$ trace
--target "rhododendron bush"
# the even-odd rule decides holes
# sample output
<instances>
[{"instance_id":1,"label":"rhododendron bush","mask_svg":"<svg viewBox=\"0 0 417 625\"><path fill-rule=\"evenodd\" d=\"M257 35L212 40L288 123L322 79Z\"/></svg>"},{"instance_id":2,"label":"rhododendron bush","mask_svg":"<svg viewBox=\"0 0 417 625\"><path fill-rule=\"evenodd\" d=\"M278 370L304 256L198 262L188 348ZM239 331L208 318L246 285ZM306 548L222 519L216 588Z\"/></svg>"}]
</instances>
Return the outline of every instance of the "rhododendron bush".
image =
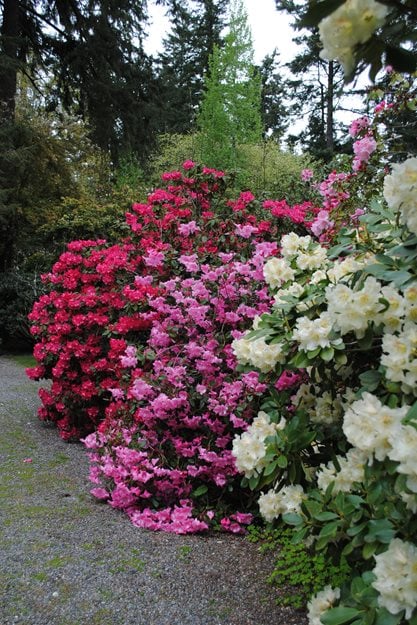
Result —
<instances>
[{"instance_id":1,"label":"rhododendron bush","mask_svg":"<svg viewBox=\"0 0 417 625\"><path fill-rule=\"evenodd\" d=\"M333 231L331 211L317 243L312 237L288 233L280 239L280 256L265 260L264 275L274 301L269 312L256 319L251 330L233 342L233 350L245 373L271 371L272 365L277 379L285 373L289 381L285 388L266 393L258 416L244 433L236 435L232 448L238 468L244 475L243 485L259 492L259 510L266 522L283 522L294 526L294 541L305 541L313 551L322 551L337 563L346 558L352 568L352 578L339 588L325 587L308 605L309 624L394 625L417 622L417 289L417 158L410 157L377 173L370 172L371 185L356 194L356 201L367 200L327 246L326 231ZM359 146L354 151L353 170L349 180L366 181L366 170L371 154ZM363 132L368 139L377 136L376 128L383 107L376 109L376 123L361 118L350 131L363 144ZM258 358L260 344L274 350L275 360ZM367 141L375 165L377 141ZM341 202L351 201L354 197L350 192Z\"/></svg>"},{"instance_id":2,"label":"rhododendron bush","mask_svg":"<svg viewBox=\"0 0 417 625\"><path fill-rule=\"evenodd\" d=\"M29 373L33 378L51 378L51 388L41 390L40 418L56 422L62 437L69 440L82 436L91 451L93 494L128 513L136 525L176 532L199 531L214 523L238 533L252 516L238 511L238 505L245 507L245 493L235 487L241 482L231 453L232 437L245 429L257 410L257 397L267 389L256 372L239 377L230 341L241 336L256 316L269 309L270 298L263 280L264 259L276 254L278 235L290 225L306 230L303 224L315 211L309 203L290 208L285 202L266 201L258 204L250 192L244 192L235 200L226 199L224 172L198 168L191 162L184 163L184 171L164 174L165 187L150 194L146 203L134 205L126 220L133 234L118 245L108 246L105 241L73 241L45 279L51 290L37 302L31 315L38 366ZM228 502L230 514L223 517L221 501Z\"/></svg>"}]
</instances>

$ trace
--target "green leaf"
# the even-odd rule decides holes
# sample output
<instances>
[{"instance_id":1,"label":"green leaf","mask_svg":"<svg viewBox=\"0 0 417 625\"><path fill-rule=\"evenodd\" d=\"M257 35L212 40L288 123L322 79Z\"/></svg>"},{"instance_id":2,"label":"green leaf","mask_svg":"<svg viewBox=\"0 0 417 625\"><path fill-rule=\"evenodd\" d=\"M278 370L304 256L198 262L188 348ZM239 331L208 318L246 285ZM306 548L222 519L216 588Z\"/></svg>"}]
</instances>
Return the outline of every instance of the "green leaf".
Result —
<instances>
[{"instance_id":1,"label":"green leaf","mask_svg":"<svg viewBox=\"0 0 417 625\"><path fill-rule=\"evenodd\" d=\"M339 518L337 514L328 511L324 511L314 515L314 519L315 519L319 521L328 521L332 520L337 519Z\"/></svg>"},{"instance_id":2,"label":"green leaf","mask_svg":"<svg viewBox=\"0 0 417 625\"><path fill-rule=\"evenodd\" d=\"M379 385L382 378L382 373L376 370L369 370L359 375L359 378L362 384L368 391L372 391L376 389Z\"/></svg>"},{"instance_id":3,"label":"green leaf","mask_svg":"<svg viewBox=\"0 0 417 625\"><path fill-rule=\"evenodd\" d=\"M363 546L362 553L363 558L366 560L370 559L374 554L377 548L377 544L375 543L368 543Z\"/></svg>"},{"instance_id":4,"label":"green leaf","mask_svg":"<svg viewBox=\"0 0 417 625\"><path fill-rule=\"evenodd\" d=\"M192 496L193 498L197 498L207 493L208 489L209 488L205 485L202 485L200 486L192 492Z\"/></svg>"},{"instance_id":5,"label":"green leaf","mask_svg":"<svg viewBox=\"0 0 417 625\"><path fill-rule=\"evenodd\" d=\"M312 3L311 3L306 13L303 17L301 21L301 25L307 27L317 26L320 21L332 13L344 3L344 0L325 0L317 1Z\"/></svg>"},{"instance_id":6,"label":"green leaf","mask_svg":"<svg viewBox=\"0 0 417 625\"><path fill-rule=\"evenodd\" d=\"M417 400L410 408L407 413L402 422L405 424L408 424L413 421L417 421Z\"/></svg>"},{"instance_id":7,"label":"green leaf","mask_svg":"<svg viewBox=\"0 0 417 625\"><path fill-rule=\"evenodd\" d=\"M286 457L287 456L282 455L278 457L277 462L278 466L282 469L285 469L288 465L288 461Z\"/></svg>"},{"instance_id":8,"label":"green leaf","mask_svg":"<svg viewBox=\"0 0 417 625\"><path fill-rule=\"evenodd\" d=\"M278 465L278 461L276 460L273 462L269 463L263 472L264 476L268 476L272 474L274 472Z\"/></svg>"},{"instance_id":9,"label":"green leaf","mask_svg":"<svg viewBox=\"0 0 417 625\"><path fill-rule=\"evenodd\" d=\"M323 625L340 625L351 622L354 618L358 617L361 613L361 611L355 608L348 607L342 606L338 606L327 611L320 617Z\"/></svg>"},{"instance_id":10,"label":"green leaf","mask_svg":"<svg viewBox=\"0 0 417 625\"><path fill-rule=\"evenodd\" d=\"M383 542L381 543L388 544L395 536L395 530L391 522L387 519L374 519L369 521L368 525L369 529L368 533L365 537L365 541L370 543L376 541Z\"/></svg>"},{"instance_id":11,"label":"green leaf","mask_svg":"<svg viewBox=\"0 0 417 625\"><path fill-rule=\"evenodd\" d=\"M326 538L331 537L335 537L337 533L339 525L339 521L334 521L332 522L327 524L322 528L320 532L319 537Z\"/></svg>"},{"instance_id":12,"label":"green leaf","mask_svg":"<svg viewBox=\"0 0 417 625\"><path fill-rule=\"evenodd\" d=\"M295 513L287 513L282 515L282 517L283 521L289 525L298 526L302 524L303 520L301 516Z\"/></svg>"},{"instance_id":13,"label":"green leaf","mask_svg":"<svg viewBox=\"0 0 417 625\"><path fill-rule=\"evenodd\" d=\"M320 357L326 362L328 362L333 359L334 355L334 349L331 347L327 347L323 349L322 349L320 353Z\"/></svg>"},{"instance_id":14,"label":"green leaf","mask_svg":"<svg viewBox=\"0 0 417 625\"><path fill-rule=\"evenodd\" d=\"M385 608L379 608L377 611L377 616L375 621L375 625L398 625L401 621L403 616L403 612L396 614L392 614Z\"/></svg>"}]
</instances>

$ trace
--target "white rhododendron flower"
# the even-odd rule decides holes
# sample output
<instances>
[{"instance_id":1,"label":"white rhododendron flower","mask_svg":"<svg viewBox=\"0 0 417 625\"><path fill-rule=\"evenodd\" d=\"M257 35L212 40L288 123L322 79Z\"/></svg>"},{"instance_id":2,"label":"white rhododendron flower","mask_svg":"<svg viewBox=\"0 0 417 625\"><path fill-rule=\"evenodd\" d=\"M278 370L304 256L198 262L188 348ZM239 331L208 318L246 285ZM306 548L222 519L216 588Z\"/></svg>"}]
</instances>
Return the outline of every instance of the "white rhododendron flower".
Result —
<instances>
[{"instance_id":1,"label":"white rhododendron flower","mask_svg":"<svg viewBox=\"0 0 417 625\"><path fill-rule=\"evenodd\" d=\"M346 276L350 275L361 269L368 261L363 260L359 260L352 256L348 256L347 258L339 262L335 262L333 266L327 270L327 277L332 283L336 283Z\"/></svg>"},{"instance_id":2,"label":"white rhododendron flower","mask_svg":"<svg viewBox=\"0 0 417 625\"><path fill-rule=\"evenodd\" d=\"M334 606L337 601L340 597L340 589L338 588L333 589L332 587L328 585L321 591L316 594L307 604L309 625L322 625L321 618L322 614Z\"/></svg>"},{"instance_id":3,"label":"white rhododendron flower","mask_svg":"<svg viewBox=\"0 0 417 625\"><path fill-rule=\"evenodd\" d=\"M293 232L285 235L281 238L281 253L284 258L296 255L300 249L305 250L309 247L312 242L312 239L310 235L304 236L302 237Z\"/></svg>"},{"instance_id":4,"label":"white rhododendron flower","mask_svg":"<svg viewBox=\"0 0 417 625\"><path fill-rule=\"evenodd\" d=\"M350 332L354 332L359 339L363 337L370 321L374 321L378 319L378 315L384 308L383 304L379 301L382 296L381 285L374 277L370 276L365 281L361 289L357 290L351 289L346 285L342 283L331 285L326 288L326 296L328 304L328 311L332 318L336 327L340 330L341 334L344 335Z\"/></svg>"},{"instance_id":5,"label":"white rhododendron flower","mask_svg":"<svg viewBox=\"0 0 417 625\"><path fill-rule=\"evenodd\" d=\"M405 315L406 319L414 323L417 323L417 285L411 285L405 289L403 293L405 304Z\"/></svg>"},{"instance_id":6,"label":"white rhododendron flower","mask_svg":"<svg viewBox=\"0 0 417 625\"><path fill-rule=\"evenodd\" d=\"M391 448L388 454L390 459L400 463L396 470L400 473L407 475L407 487L416 494L417 492L417 430L412 426L406 425L402 425L396 436L391 440Z\"/></svg>"},{"instance_id":7,"label":"white rhododendron flower","mask_svg":"<svg viewBox=\"0 0 417 625\"><path fill-rule=\"evenodd\" d=\"M326 312L320 315L317 319L312 320L307 317L299 317L296 323L296 327L293 333L293 337L299 344L301 350L308 351L312 351L319 347L322 348L329 347L331 344L329 336L332 330L332 317ZM339 344L341 341L339 338Z\"/></svg>"},{"instance_id":8,"label":"white rhododendron flower","mask_svg":"<svg viewBox=\"0 0 417 625\"><path fill-rule=\"evenodd\" d=\"M382 404L378 398L370 393L365 392L360 400L353 402L345 413L343 421L343 430L349 442L362 451L368 453L370 458L374 453L376 460L384 460L392 450L392 443L398 435L402 426L401 421L408 412L409 406L405 406L398 408L390 408Z\"/></svg>"},{"instance_id":9,"label":"white rhododendron flower","mask_svg":"<svg viewBox=\"0 0 417 625\"><path fill-rule=\"evenodd\" d=\"M296 264L299 269L303 270L313 270L321 268L327 264L328 262L326 249L318 245L317 244L314 248L306 252L301 252L297 255L296 260Z\"/></svg>"},{"instance_id":10,"label":"white rhododendron flower","mask_svg":"<svg viewBox=\"0 0 417 625\"><path fill-rule=\"evenodd\" d=\"M285 259L273 257L273 258L268 259L264 265L263 270L265 280L272 288L276 288L289 281L294 279L295 275L295 271L291 267Z\"/></svg>"},{"instance_id":11,"label":"white rhododendron flower","mask_svg":"<svg viewBox=\"0 0 417 625\"><path fill-rule=\"evenodd\" d=\"M352 448L347 453L345 457L341 456L337 456L337 461L340 467L339 472L332 461L325 465L321 464L317 476L318 487L325 492L330 483L334 484L332 492L334 495L341 491L348 492L352 490L352 485L356 482L361 482L364 477L364 470L368 457L366 453L356 448Z\"/></svg>"},{"instance_id":12,"label":"white rhododendron flower","mask_svg":"<svg viewBox=\"0 0 417 625\"><path fill-rule=\"evenodd\" d=\"M334 398L329 391L326 391L316 397L314 404L310 410L308 411L311 421L315 423L320 423L330 425L335 422L339 421L343 413L343 404L340 395L338 395Z\"/></svg>"},{"instance_id":13,"label":"white rhododendron flower","mask_svg":"<svg viewBox=\"0 0 417 625\"><path fill-rule=\"evenodd\" d=\"M398 538L394 538L391 542L387 551L375 556L376 565L373 571L377 579L371 584L380 594L378 601L379 605L386 608L392 614L397 614L405 609L405 618L410 618L417 604L417 548L414 544L403 541Z\"/></svg>"},{"instance_id":14,"label":"white rhododendron flower","mask_svg":"<svg viewBox=\"0 0 417 625\"><path fill-rule=\"evenodd\" d=\"M285 356L283 353L281 343L271 344L267 344L264 338L261 338L250 340L244 338L236 339L232 342L232 349L239 363L244 364L250 364L264 373L266 373L274 369L277 364L285 362Z\"/></svg>"},{"instance_id":15,"label":"white rhododendron flower","mask_svg":"<svg viewBox=\"0 0 417 625\"><path fill-rule=\"evenodd\" d=\"M281 298L286 296L290 296L298 298L303 294L305 289L302 285L294 281L290 286L284 289L279 289L274 297L275 303L278 307L283 304L288 304L288 302Z\"/></svg>"},{"instance_id":16,"label":"white rhododendron flower","mask_svg":"<svg viewBox=\"0 0 417 625\"><path fill-rule=\"evenodd\" d=\"M417 394L417 324L406 322L401 331L396 334L387 333L383 335L382 342L382 350L381 363L386 369L385 374L387 379L396 382L400 382L403 392L410 394Z\"/></svg>"},{"instance_id":17,"label":"white rhododendron flower","mask_svg":"<svg viewBox=\"0 0 417 625\"><path fill-rule=\"evenodd\" d=\"M271 422L268 414L261 410L253 421L248 430L241 435L234 438L233 442L232 453L236 461L236 466L239 471L249 478L257 472L261 472L266 465L265 460L266 448L265 439L285 427L286 422L283 418L278 424Z\"/></svg>"},{"instance_id":18,"label":"white rhododendron flower","mask_svg":"<svg viewBox=\"0 0 417 625\"><path fill-rule=\"evenodd\" d=\"M355 61L354 54L354 49L356 45L366 42L377 28L383 25L388 12L388 8L375 0L347 0L340 7L319 23L319 33L323 48L320 55L323 59L332 60L337 60L342 64L345 74L349 75L353 69Z\"/></svg>"},{"instance_id":19,"label":"white rhododendron flower","mask_svg":"<svg viewBox=\"0 0 417 625\"><path fill-rule=\"evenodd\" d=\"M303 489L300 485L283 487L279 492L274 491L273 489L261 495L258 501L260 512L263 517L267 522L271 522L280 515L292 512L299 512L301 504L305 496Z\"/></svg>"},{"instance_id":20,"label":"white rhododendron flower","mask_svg":"<svg viewBox=\"0 0 417 625\"><path fill-rule=\"evenodd\" d=\"M392 173L384 178L384 196L389 206L394 210L399 210L401 222L408 227L413 234L417 234L417 157L412 157L401 163L394 164L392 167Z\"/></svg>"}]
</instances>

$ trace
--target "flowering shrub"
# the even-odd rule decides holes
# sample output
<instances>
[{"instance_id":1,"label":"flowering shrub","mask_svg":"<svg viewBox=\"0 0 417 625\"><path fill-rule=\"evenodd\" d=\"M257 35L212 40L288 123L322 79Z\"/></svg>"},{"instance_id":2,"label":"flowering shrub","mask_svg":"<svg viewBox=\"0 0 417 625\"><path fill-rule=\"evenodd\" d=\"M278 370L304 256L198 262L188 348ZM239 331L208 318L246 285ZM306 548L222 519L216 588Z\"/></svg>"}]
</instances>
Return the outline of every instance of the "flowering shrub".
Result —
<instances>
[{"instance_id":1,"label":"flowering shrub","mask_svg":"<svg viewBox=\"0 0 417 625\"><path fill-rule=\"evenodd\" d=\"M94 495L127 512L136 525L176 532L198 531L215 522L230 531L239 532L252 516L235 512L245 496L235 488L237 472L231 452L231 442L235 432L243 432L257 407L257 397L266 390L255 372L240 379L230 345L271 302L261 275L264 260L277 252L276 241L286 222L305 231L304 221L312 218L315 210L309 202L292 208L285 203L266 201L260 206L248 190L234 200L226 200L224 172L198 167L188 160L181 171L164 173L165 187L150 194L146 203L134 205L126 220L133 235L118 245L108 246L105 241L73 241L45 279L51 290L36 304L31 315L39 365L28 373L35 378L52 378L51 390L42 390L41 418L56 422L63 439L83 437L91 452ZM228 500L231 514L222 518L220 500Z\"/></svg>"},{"instance_id":2,"label":"flowering shrub","mask_svg":"<svg viewBox=\"0 0 417 625\"><path fill-rule=\"evenodd\" d=\"M274 300L271 310L256 320L251 331L233 342L233 351L246 372L256 369L261 373L273 370L280 381L284 374L289 383L267 394L255 422L232 442L237 466L244 475L243 484L261 491L259 506L262 516L269 522L279 519L295 527L294 541L302 541L336 561L346 558L355 572L352 581L339 588L327 587L308 603L310 624L336 625L353 622L357 625L415 623L417 618L417 555L415 514L417 510L417 465L415 457L417 438L417 274L416 201L417 159L410 158L402 164L393 166L383 185L385 201L376 198L360 217L343 227L328 249L308 236L285 234L280 243L281 257L267 260L263 272ZM369 125L362 122L354 131L369 133ZM264 344L267 357L263 360L258 351Z\"/></svg>"}]
</instances>

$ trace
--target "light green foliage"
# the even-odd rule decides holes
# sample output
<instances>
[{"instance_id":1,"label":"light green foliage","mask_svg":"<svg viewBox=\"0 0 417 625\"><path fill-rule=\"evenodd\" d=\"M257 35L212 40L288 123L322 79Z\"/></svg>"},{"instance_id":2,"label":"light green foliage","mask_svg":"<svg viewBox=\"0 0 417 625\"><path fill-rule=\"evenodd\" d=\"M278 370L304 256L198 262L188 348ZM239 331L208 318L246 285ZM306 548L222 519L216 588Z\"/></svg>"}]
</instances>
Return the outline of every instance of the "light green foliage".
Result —
<instances>
[{"instance_id":1,"label":"light green foliage","mask_svg":"<svg viewBox=\"0 0 417 625\"><path fill-rule=\"evenodd\" d=\"M200 148L203 162L208 166L232 170L238 169L242 162L240 145L260 142L262 134L261 109L261 90L260 77L255 72L253 61L253 49L250 31L247 22L247 15L244 10L241 0L235 0L232 5L229 29L222 48L215 46L210 61L209 73L206 77L204 93L198 120Z\"/></svg>"},{"instance_id":2,"label":"light green foliage","mask_svg":"<svg viewBox=\"0 0 417 625\"><path fill-rule=\"evenodd\" d=\"M240 181L243 187L249 189L258 197L265 197L279 200L284 199L290 204L302 202L318 196L308 189L301 179L302 169L309 168L315 172L316 178L320 176L320 164L314 161L307 155L302 156L282 151L274 140L267 140L258 144L244 145L241 149L246 165L240 176Z\"/></svg>"},{"instance_id":3,"label":"light green foliage","mask_svg":"<svg viewBox=\"0 0 417 625\"><path fill-rule=\"evenodd\" d=\"M311 595L317 592L327 585L339 586L347 579L351 573L350 567L344 558L340 563L334 564L321 553L316 554L304 544L292 542L294 531L287 527L272 528L268 529L250 526L248 539L252 542L260 542L260 551L265 552L273 552L276 557L274 569L268 578L269 583L278 586L283 592L277 600L279 605L290 605L296 608L305 608L307 602Z\"/></svg>"}]
</instances>

